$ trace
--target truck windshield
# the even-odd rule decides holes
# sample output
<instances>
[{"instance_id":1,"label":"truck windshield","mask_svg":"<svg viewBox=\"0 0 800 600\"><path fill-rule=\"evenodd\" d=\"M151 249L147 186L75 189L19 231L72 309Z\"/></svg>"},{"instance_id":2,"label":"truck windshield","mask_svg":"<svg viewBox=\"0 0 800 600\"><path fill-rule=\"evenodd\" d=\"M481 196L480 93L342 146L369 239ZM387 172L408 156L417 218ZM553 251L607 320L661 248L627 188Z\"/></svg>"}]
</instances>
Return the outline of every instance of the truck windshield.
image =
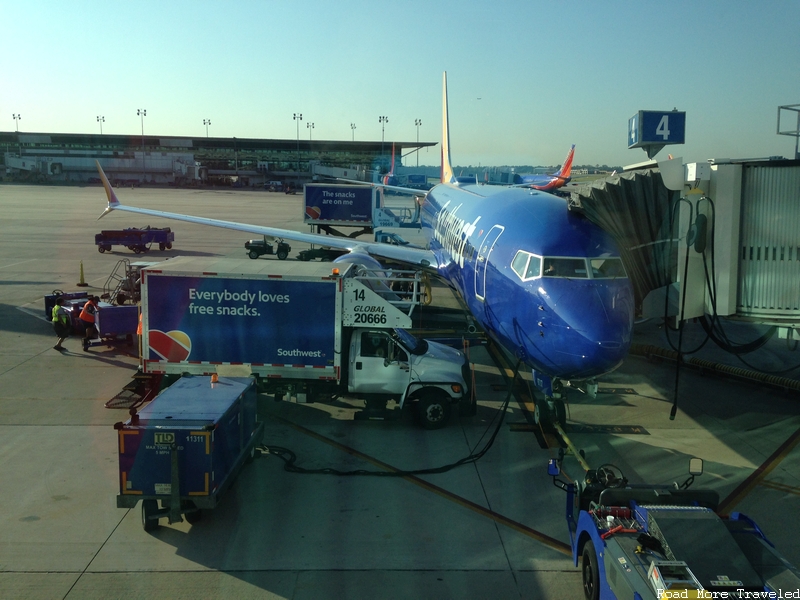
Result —
<instances>
[{"instance_id":1,"label":"truck windshield","mask_svg":"<svg viewBox=\"0 0 800 600\"><path fill-rule=\"evenodd\" d=\"M417 355L426 354L428 343L423 339L419 339L410 334L406 331L402 329L393 329L395 340L399 343L412 354Z\"/></svg>"}]
</instances>

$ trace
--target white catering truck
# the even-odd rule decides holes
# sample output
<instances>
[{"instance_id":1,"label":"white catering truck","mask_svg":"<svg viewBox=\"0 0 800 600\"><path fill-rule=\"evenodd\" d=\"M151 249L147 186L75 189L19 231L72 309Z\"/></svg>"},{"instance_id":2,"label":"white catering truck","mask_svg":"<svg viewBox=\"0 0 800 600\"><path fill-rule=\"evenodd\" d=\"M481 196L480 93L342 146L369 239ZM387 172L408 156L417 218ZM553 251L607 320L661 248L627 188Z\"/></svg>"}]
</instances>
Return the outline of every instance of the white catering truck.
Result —
<instances>
[{"instance_id":1,"label":"white catering truck","mask_svg":"<svg viewBox=\"0 0 800 600\"><path fill-rule=\"evenodd\" d=\"M384 416L387 401L394 400L401 409L414 403L422 426L430 430L445 426L454 405L464 414L474 414L475 404L469 389L469 364L463 352L431 340L420 339L407 332L418 295L418 280L404 280L403 292L393 292L384 272L374 273L354 264L283 261L259 261L197 257L178 257L141 270L142 309L142 372L171 375L223 373L228 365L239 365L258 377L261 389L281 400L286 394L305 402L326 401L343 395L367 402L362 417Z\"/></svg>"}]
</instances>

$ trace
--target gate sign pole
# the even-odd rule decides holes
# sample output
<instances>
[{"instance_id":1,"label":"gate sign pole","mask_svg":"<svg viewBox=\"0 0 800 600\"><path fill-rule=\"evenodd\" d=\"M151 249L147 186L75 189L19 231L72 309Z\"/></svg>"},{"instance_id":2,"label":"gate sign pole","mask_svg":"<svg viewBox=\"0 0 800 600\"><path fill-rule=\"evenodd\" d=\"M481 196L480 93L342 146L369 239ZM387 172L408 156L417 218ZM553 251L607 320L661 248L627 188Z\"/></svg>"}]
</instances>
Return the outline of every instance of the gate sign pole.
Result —
<instances>
[{"instance_id":1,"label":"gate sign pole","mask_svg":"<svg viewBox=\"0 0 800 600\"><path fill-rule=\"evenodd\" d=\"M644 148L649 158L653 158L666 144L685 144L685 111L647 111L641 110L628 120L628 148Z\"/></svg>"}]
</instances>

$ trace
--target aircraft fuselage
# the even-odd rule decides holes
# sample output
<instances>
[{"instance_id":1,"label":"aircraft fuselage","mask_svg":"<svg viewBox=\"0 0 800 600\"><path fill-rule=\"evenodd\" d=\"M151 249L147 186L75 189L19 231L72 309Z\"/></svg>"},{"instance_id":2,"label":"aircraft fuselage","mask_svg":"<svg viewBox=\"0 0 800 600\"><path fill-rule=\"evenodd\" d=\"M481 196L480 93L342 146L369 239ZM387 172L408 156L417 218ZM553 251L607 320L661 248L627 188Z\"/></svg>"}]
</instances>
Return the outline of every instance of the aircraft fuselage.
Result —
<instances>
[{"instance_id":1,"label":"aircraft fuselage","mask_svg":"<svg viewBox=\"0 0 800 600\"><path fill-rule=\"evenodd\" d=\"M432 250L440 256L439 273L463 298L472 314L486 333L537 371L562 379L583 379L597 376L615 369L627 354L631 339L634 307L632 285L624 272L608 269L609 265L621 267L618 250L610 236L585 218L569 211L565 200L543 192L520 188L499 188L491 186L441 184L430 191L422 208L422 224ZM548 260L563 269L561 274L551 274L543 271Z\"/></svg>"}]
</instances>

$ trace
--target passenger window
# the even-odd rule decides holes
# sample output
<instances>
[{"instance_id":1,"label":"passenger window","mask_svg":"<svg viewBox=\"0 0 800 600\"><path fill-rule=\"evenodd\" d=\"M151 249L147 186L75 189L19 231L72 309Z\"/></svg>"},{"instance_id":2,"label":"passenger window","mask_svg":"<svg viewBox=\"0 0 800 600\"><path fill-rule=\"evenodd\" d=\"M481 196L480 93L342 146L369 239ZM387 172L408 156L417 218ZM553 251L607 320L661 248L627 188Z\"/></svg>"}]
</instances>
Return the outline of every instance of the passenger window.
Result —
<instances>
[{"instance_id":1,"label":"passenger window","mask_svg":"<svg viewBox=\"0 0 800 600\"><path fill-rule=\"evenodd\" d=\"M366 332L362 334L361 355L364 357L371 357L386 358L388 355L389 339L384 335L380 333L372 333Z\"/></svg>"}]
</instances>

